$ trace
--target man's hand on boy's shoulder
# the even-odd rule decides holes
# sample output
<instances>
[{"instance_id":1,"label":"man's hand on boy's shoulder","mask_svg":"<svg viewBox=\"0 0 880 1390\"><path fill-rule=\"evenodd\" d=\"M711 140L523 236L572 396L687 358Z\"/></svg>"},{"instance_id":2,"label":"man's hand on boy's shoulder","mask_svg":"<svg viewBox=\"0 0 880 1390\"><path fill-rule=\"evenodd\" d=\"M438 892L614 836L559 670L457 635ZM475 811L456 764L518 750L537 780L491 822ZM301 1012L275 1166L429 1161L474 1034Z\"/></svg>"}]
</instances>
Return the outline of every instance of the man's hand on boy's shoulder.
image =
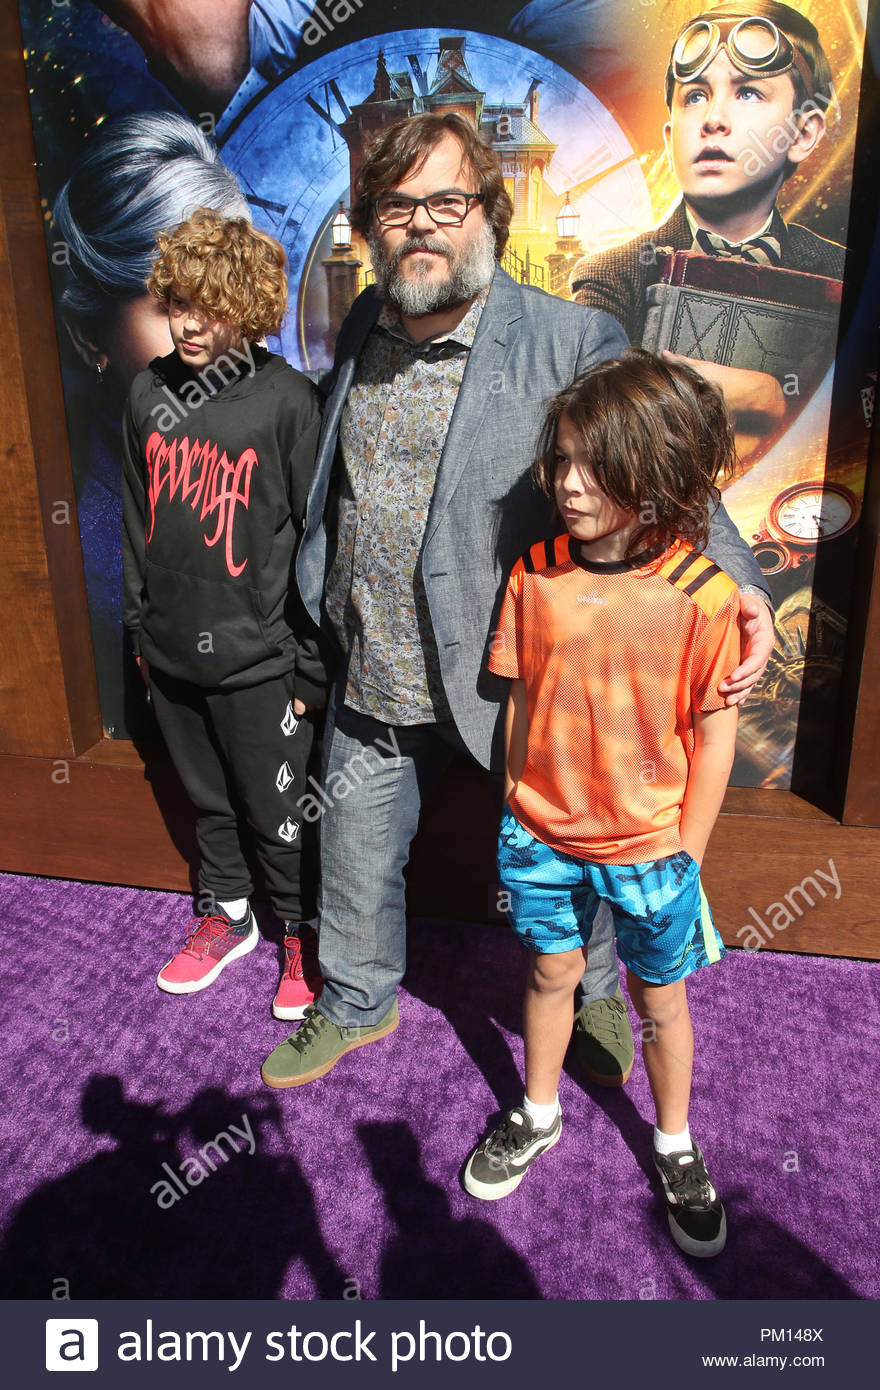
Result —
<instances>
[{"instance_id":1,"label":"man's hand on boy's shoulder","mask_svg":"<svg viewBox=\"0 0 880 1390\"><path fill-rule=\"evenodd\" d=\"M665 348L661 354L665 360L685 365L696 371L707 381L720 390L736 426L748 421L766 431L778 428L785 421L788 403L778 380L768 373L720 364L674 353Z\"/></svg>"},{"instance_id":2,"label":"man's hand on boy's shoulder","mask_svg":"<svg viewBox=\"0 0 880 1390\"><path fill-rule=\"evenodd\" d=\"M739 666L718 685L719 693L724 697L726 706L742 705L763 674L775 644L775 633L772 613L766 601L758 593L741 591L739 624L741 637L741 661Z\"/></svg>"}]
</instances>

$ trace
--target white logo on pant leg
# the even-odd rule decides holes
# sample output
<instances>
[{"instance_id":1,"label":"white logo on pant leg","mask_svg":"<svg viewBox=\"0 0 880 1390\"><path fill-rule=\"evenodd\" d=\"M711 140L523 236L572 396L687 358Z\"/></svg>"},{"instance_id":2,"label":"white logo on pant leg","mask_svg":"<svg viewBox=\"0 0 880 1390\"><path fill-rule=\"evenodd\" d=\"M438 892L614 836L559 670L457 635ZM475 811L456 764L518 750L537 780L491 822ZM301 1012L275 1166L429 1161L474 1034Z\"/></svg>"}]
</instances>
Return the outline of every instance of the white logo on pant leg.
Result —
<instances>
[{"instance_id":1,"label":"white logo on pant leg","mask_svg":"<svg viewBox=\"0 0 880 1390\"><path fill-rule=\"evenodd\" d=\"M280 726L284 734L287 736L294 734L298 726L298 720L295 716L293 706L293 701L288 703L284 717L281 722Z\"/></svg>"},{"instance_id":2,"label":"white logo on pant leg","mask_svg":"<svg viewBox=\"0 0 880 1390\"><path fill-rule=\"evenodd\" d=\"M288 762L285 761L279 769L276 778L276 787L279 792L283 792L287 790L294 781L294 775L290 767Z\"/></svg>"},{"instance_id":3,"label":"white logo on pant leg","mask_svg":"<svg viewBox=\"0 0 880 1390\"><path fill-rule=\"evenodd\" d=\"M287 843L291 843L297 836L299 829L299 825L291 820L289 815L282 824L278 827L278 836Z\"/></svg>"}]
</instances>

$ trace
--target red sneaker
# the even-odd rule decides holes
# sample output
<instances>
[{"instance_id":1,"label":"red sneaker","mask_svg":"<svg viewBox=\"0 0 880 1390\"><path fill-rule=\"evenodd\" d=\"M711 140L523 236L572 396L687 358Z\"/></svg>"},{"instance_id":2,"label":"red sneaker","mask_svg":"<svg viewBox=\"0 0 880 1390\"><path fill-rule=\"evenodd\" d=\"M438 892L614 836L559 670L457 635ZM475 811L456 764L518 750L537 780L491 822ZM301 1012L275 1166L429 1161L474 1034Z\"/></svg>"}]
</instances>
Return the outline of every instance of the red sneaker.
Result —
<instances>
[{"instance_id":1,"label":"red sneaker","mask_svg":"<svg viewBox=\"0 0 880 1390\"><path fill-rule=\"evenodd\" d=\"M273 1016L281 1020L297 1020L303 1018L306 1008L320 995L323 985L317 958L317 939L313 928L304 925L299 936L285 936L284 943L286 958L279 986L272 1007Z\"/></svg>"},{"instance_id":2,"label":"red sneaker","mask_svg":"<svg viewBox=\"0 0 880 1390\"><path fill-rule=\"evenodd\" d=\"M218 914L192 919L188 927L184 947L165 964L157 978L158 988L173 994L187 994L199 991L211 985L226 965L253 950L259 942L259 932L252 912L250 912L247 935L235 934L227 917Z\"/></svg>"}]
</instances>

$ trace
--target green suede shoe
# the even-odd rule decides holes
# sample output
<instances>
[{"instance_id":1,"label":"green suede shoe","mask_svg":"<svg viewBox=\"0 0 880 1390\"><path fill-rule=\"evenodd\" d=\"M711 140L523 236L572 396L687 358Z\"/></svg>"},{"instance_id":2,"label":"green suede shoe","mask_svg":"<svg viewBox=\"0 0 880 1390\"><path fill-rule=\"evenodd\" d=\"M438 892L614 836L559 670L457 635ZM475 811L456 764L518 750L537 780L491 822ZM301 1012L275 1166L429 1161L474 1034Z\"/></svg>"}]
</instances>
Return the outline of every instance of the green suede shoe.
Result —
<instances>
[{"instance_id":1,"label":"green suede shoe","mask_svg":"<svg viewBox=\"0 0 880 1390\"><path fill-rule=\"evenodd\" d=\"M399 1021L398 1005L396 999L382 1020L371 1026L340 1027L324 1017L313 1005L308 1005L301 1027L274 1049L264 1063L261 1072L262 1080L272 1088L289 1088L305 1084L329 1072L346 1053L387 1036L397 1028Z\"/></svg>"},{"instance_id":2,"label":"green suede shoe","mask_svg":"<svg viewBox=\"0 0 880 1390\"><path fill-rule=\"evenodd\" d=\"M608 1087L620 1087L630 1078L634 1059L634 1040L626 1007L619 987L613 996L582 1005L575 1015L573 1038L576 1057L582 1069L593 1082Z\"/></svg>"}]
</instances>

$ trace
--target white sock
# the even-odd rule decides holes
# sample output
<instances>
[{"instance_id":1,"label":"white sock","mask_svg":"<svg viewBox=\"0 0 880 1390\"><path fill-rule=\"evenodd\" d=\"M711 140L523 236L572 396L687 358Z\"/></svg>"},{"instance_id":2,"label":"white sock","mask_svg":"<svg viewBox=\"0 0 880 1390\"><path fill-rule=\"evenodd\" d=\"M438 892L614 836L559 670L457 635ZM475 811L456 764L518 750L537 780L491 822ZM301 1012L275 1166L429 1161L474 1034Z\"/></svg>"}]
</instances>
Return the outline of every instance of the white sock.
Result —
<instances>
[{"instance_id":1,"label":"white sock","mask_svg":"<svg viewBox=\"0 0 880 1390\"><path fill-rule=\"evenodd\" d=\"M655 1150L662 1155L666 1155L689 1150L693 1147L689 1128L687 1124L681 1133L669 1135L654 1127L653 1142Z\"/></svg>"},{"instance_id":2,"label":"white sock","mask_svg":"<svg viewBox=\"0 0 880 1390\"><path fill-rule=\"evenodd\" d=\"M555 1121L560 1109L558 1095L550 1105L540 1105L533 1102L525 1095L522 1108L525 1115L529 1117L535 1129L549 1129Z\"/></svg>"},{"instance_id":3,"label":"white sock","mask_svg":"<svg viewBox=\"0 0 880 1390\"><path fill-rule=\"evenodd\" d=\"M248 898L221 902L217 901L217 906L229 919L233 923L239 923L246 915L248 908Z\"/></svg>"}]
</instances>

